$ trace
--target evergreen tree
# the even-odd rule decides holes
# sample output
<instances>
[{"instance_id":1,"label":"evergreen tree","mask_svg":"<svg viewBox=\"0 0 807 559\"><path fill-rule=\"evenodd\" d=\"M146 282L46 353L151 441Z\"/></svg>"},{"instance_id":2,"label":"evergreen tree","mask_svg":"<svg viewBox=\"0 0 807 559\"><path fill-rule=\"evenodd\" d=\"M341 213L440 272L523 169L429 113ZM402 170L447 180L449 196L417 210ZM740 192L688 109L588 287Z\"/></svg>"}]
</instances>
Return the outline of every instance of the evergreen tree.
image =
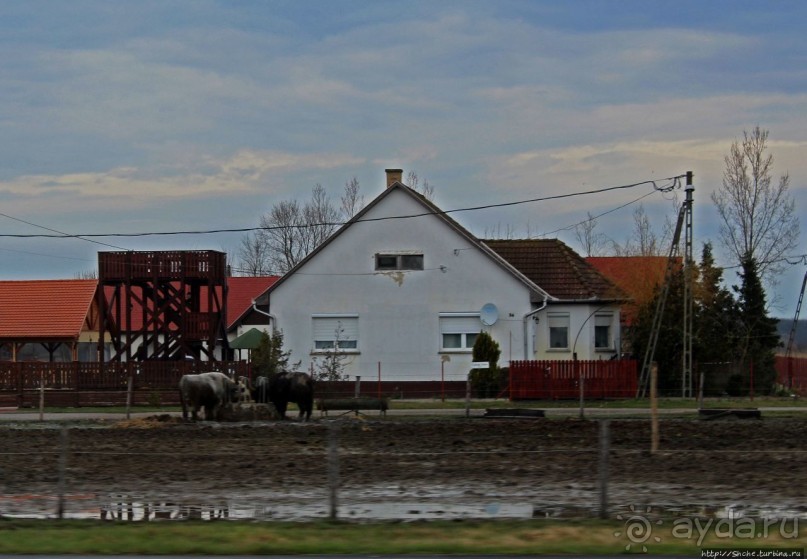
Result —
<instances>
[{"instance_id":1,"label":"evergreen tree","mask_svg":"<svg viewBox=\"0 0 807 559\"><path fill-rule=\"evenodd\" d=\"M781 344L777 331L777 320L767 316L766 295L760 279L756 260L749 254L742 260L741 285L734 288L738 295L739 321L739 333L738 356L745 369L742 375L743 393L750 387L750 372L752 366L754 379L753 385L755 393L768 393L772 390L776 378L774 349Z\"/></svg>"},{"instance_id":2,"label":"evergreen tree","mask_svg":"<svg viewBox=\"0 0 807 559\"><path fill-rule=\"evenodd\" d=\"M284 337L282 330L274 329L271 338L267 332L263 332L258 347L253 350L251 356L252 369L255 377L259 376L270 377L280 372L289 371L289 359L292 351L283 351ZM298 361L292 369L298 368L300 363Z\"/></svg>"},{"instance_id":3,"label":"evergreen tree","mask_svg":"<svg viewBox=\"0 0 807 559\"><path fill-rule=\"evenodd\" d=\"M681 394L683 347L683 272L680 268L672 276L661 322L653 360L658 364L658 389L660 394L676 396ZM649 345L652 326L663 286L658 285L652 299L638 309L636 318L626 332L636 357L641 363Z\"/></svg>"},{"instance_id":4,"label":"evergreen tree","mask_svg":"<svg viewBox=\"0 0 807 559\"><path fill-rule=\"evenodd\" d=\"M732 362L736 353L738 324L739 318L737 304L731 292L722 285L723 277L723 270L715 266L711 243L706 243L703 248L697 279L694 286L693 357L696 372L703 372L704 386L704 395L717 395L722 394L733 371Z\"/></svg>"},{"instance_id":5,"label":"evergreen tree","mask_svg":"<svg viewBox=\"0 0 807 559\"><path fill-rule=\"evenodd\" d=\"M500 390L500 374L498 363L501 353L499 345L488 333L483 331L476 338L472 351L472 360L476 362L487 362L490 368L484 369L476 369L472 371L470 376L471 384L477 397L483 398L490 397L496 397Z\"/></svg>"}]
</instances>

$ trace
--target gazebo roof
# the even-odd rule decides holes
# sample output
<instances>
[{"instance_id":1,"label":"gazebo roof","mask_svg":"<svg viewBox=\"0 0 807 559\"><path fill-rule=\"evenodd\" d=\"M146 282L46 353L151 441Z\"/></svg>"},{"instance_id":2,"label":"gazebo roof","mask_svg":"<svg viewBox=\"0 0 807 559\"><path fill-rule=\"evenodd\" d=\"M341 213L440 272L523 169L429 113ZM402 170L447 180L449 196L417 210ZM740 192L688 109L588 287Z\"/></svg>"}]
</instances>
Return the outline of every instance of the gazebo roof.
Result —
<instances>
[{"instance_id":1,"label":"gazebo roof","mask_svg":"<svg viewBox=\"0 0 807 559\"><path fill-rule=\"evenodd\" d=\"M0 281L0 340L10 341L59 340L65 341L78 339L93 303L97 285L96 280L28 280L24 281Z\"/></svg>"},{"instance_id":2,"label":"gazebo roof","mask_svg":"<svg viewBox=\"0 0 807 559\"><path fill-rule=\"evenodd\" d=\"M263 332L255 328L252 328L239 336L229 344L231 349L254 349L258 347L263 336Z\"/></svg>"}]
</instances>

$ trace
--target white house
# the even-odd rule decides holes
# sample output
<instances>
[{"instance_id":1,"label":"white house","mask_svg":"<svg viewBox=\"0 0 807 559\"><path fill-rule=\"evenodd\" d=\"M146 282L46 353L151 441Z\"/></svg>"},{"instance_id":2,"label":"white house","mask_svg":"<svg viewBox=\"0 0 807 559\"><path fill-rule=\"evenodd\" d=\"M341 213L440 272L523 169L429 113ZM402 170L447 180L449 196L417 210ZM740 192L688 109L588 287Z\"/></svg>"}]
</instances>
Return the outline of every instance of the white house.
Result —
<instances>
[{"instance_id":1,"label":"white house","mask_svg":"<svg viewBox=\"0 0 807 559\"><path fill-rule=\"evenodd\" d=\"M387 188L317 249L264 292L256 301L258 312L271 318L273 327L284 331L284 349L291 350L291 362L302 361L302 368L315 367L335 347L346 353L344 372L352 379L409 381L466 379L470 366L472 345L480 331L487 331L501 347L501 367L515 359L571 359L575 351L580 359L610 358L618 345L619 304L614 287L576 255L590 279L596 279L600 292L580 288L570 296L567 289L559 296L544 288L536 279L503 256L506 241L482 242L421 195L401 183L402 170L387 170ZM566 270L569 274L556 274L561 283L568 275L578 288L582 278L577 270ZM521 248L517 251L522 257L528 252Z\"/></svg>"}]
</instances>

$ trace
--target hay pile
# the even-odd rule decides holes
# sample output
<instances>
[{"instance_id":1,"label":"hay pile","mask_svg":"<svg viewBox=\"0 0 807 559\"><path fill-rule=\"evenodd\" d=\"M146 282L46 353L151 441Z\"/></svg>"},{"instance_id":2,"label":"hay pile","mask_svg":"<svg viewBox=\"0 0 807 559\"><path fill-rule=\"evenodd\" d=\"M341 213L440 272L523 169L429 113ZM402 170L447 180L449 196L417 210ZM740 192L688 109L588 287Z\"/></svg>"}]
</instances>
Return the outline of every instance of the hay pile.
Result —
<instances>
[{"instance_id":1,"label":"hay pile","mask_svg":"<svg viewBox=\"0 0 807 559\"><path fill-rule=\"evenodd\" d=\"M161 414L142 418L129 419L116 422L112 427L126 429L130 428L149 429L169 427L183 422L182 418L168 414Z\"/></svg>"},{"instance_id":2,"label":"hay pile","mask_svg":"<svg viewBox=\"0 0 807 559\"><path fill-rule=\"evenodd\" d=\"M254 403L250 404L237 404L225 406L222 410L222 421L236 422L245 421L250 421L273 420L279 419L279 415L276 410L273 404L263 404Z\"/></svg>"}]
</instances>

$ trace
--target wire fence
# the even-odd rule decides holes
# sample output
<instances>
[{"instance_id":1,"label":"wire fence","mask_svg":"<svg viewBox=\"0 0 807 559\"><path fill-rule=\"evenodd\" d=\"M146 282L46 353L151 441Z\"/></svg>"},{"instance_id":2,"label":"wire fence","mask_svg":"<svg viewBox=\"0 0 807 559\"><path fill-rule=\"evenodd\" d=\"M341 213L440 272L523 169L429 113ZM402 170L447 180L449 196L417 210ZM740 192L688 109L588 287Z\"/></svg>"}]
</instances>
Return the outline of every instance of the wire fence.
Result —
<instances>
[{"instance_id":1,"label":"wire fence","mask_svg":"<svg viewBox=\"0 0 807 559\"><path fill-rule=\"evenodd\" d=\"M807 518L801 492L807 483L801 467L807 448L772 440L766 429L732 446L725 439L725 427L694 443L691 429L672 422L666 428L682 430L651 454L646 422L548 422L541 420L494 423L477 420L441 422L380 422L340 419L307 424L207 426L183 424L166 429L0 429L0 517L113 519L135 521L199 519L304 520L327 518L349 520L409 520L413 519L615 517L636 506L674 514L763 514ZM781 476L781 484L760 485L748 499L748 480L757 476ZM800 427L787 435L804 434Z\"/></svg>"}]
</instances>

